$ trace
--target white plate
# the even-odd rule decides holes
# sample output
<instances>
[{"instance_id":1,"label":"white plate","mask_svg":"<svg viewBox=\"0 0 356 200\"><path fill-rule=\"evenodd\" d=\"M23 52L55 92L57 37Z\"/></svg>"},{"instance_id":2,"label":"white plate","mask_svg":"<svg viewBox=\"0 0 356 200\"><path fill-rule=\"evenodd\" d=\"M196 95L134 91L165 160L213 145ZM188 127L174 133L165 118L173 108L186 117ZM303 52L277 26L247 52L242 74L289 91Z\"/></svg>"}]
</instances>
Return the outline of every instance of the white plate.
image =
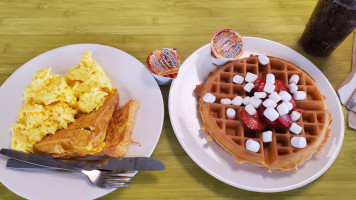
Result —
<instances>
[{"instance_id":1,"label":"white plate","mask_svg":"<svg viewBox=\"0 0 356 200\"><path fill-rule=\"evenodd\" d=\"M141 105L137 115L132 137L133 141L138 141L141 145L131 144L126 155L127 156L150 156L155 148L160 136L162 128L164 115L164 106L161 92L157 83L145 66L132 56L118 49L107 46L95 44L76 44L57 48L40 55L34 58L15 71L5 82L0 89L0 126L2 131L0 137L0 148L10 148L11 132L9 129L16 120L18 110L23 104L21 97L23 90L30 82L33 77L35 72L44 68L52 67L54 73L58 73L63 75L68 72L69 68L73 66L77 66L84 50L92 50L92 56L104 69L111 81L114 87L118 88L120 95L120 105L122 105L131 98L135 98ZM7 157L0 155L0 179L3 184L11 190L20 196L31 199L91 199L100 197L114 190L111 189L104 189L93 187L83 175L76 173L64 173L45 171L18 171L5 168Z\"/></svg>"},{"instance_id":2,"label":"white plate","mask_svg":"<svg viewBox=\"0 0 356 200\"><path fill-rule=\"evenodd\" d=\"M246 50L242 57L247 57L252 53L269 55L282 58L292 62L304 69L314 78L320 90L325 97L327 106L333 117L331 128L331 136L328 140L325 146L324 152L314 154L312 158L296 170L268 173L266 169L248 163L240 164L236 163L234 158L215 142L210 142L205 139L209 134L202 130L198 108L197 98L193 91L197 85L206 80L207 74L215 69L210 60L210 44L203 46L192 54L182 65L179 72L179 76L173 82L170 89L169 100L169 107L170 119L177 138L190 157L203 169L211 175L220 180L232 186L247 190L261 192L277 192L295 189L313 181L325 172L333 162L341 148L344 134L344 119L340 103L334 90L326 78L317 67L304 57L295 51L285 46L275 42L263 39L250 37L244 37L246 44Z\"/></svg>"}]
</instances>

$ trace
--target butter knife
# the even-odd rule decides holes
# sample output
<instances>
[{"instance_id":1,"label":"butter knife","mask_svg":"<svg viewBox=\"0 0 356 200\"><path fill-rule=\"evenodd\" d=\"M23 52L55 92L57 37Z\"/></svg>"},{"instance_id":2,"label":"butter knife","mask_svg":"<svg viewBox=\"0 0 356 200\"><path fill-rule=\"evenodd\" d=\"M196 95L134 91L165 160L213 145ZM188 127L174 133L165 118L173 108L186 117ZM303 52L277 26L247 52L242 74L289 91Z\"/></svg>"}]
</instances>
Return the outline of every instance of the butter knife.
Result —
<instances>
[{"instance_id":1,"label":"butter knife","mask_svg":"<svg viewBox=\"0 0 356 200\"><path fill-rule=\"evenodd\" d=\"M33 164L37 165L36 168L38 168L38 166L54 168L61 168L64 166L70 166L90 170L96 169L105 170L133 171L147 171L164 170L165 166L162 162L158 160L153 158L143 157L125 157L121 159L106 157L100 157L96 156L90 157L90 156L82 160L75 160L55 159L48 155L43 155L31 154L15 151L8 149L1 149L0 154L8 156L15 159L19 162L11 161L10 162L12 168L24 168L24 166L31 167L31 165L23 165L23 163L19 163L20 162L24 162L28 164ZM21 164L17 167L14 162Z\"/></svg>"}]
</instances>

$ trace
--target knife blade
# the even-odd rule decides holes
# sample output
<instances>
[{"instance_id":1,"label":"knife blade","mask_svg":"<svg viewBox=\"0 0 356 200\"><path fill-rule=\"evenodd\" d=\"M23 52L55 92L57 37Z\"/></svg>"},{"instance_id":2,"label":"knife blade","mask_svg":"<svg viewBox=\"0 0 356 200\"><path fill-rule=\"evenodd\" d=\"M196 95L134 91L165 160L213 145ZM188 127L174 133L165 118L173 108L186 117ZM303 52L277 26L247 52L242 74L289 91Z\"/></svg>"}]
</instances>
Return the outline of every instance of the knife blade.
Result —
<instances>
[{"instance_id":1,"label":"knife blade","mask_svg":"<svg viewBox=\"0 0 356 200\"><path fill-rule=\"evenodd\" d=\"M356 112L356 107L355 109L356 103L356 93L355 91L347 106L347 110L348 109L352 111Z\"/></svg>"},{"instance_id":2,"label":"knife blade","mask_svg":"<svg viewBox=\"0 0 356 200\"><path fill-rule=\"evenodd\" d=\"M15 151L8 149L1 149L0 154L2 154L18 160L46 167L59 168L69 168L67 167L75 168L79 168L89 170L97 169L104 170L134 171L149 171L164 170L165 166L162 162L156 159L147 157L125 157L121 159L108 157L90 156L82 160L75 160L55 159L48 155L43 155L31 154Z\"/></svg>"}]
</instances>

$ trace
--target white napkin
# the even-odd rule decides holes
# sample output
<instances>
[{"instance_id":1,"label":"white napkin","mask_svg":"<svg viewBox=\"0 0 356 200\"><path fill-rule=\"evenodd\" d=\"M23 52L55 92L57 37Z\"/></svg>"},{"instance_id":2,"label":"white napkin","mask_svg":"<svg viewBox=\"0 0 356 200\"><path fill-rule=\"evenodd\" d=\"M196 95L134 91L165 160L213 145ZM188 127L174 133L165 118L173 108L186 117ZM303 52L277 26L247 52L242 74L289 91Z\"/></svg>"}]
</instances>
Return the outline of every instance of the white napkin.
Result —
<instances>
[{"instance_id":1,"label":"white napkin","mask_svg":"<svg viewBox=\"0 0 356 200\"><path fill-rule=\"evenodd\" d=\"M353 44L352 66L352 71L340 86L338 89L338 93L341 103L346 107L348 104L350 100L356 91L356 35L355 33ZM356 129L356 113L352 111L349 111L348 116L348 124L350 128Z\"/></svg>"}]
</instances>

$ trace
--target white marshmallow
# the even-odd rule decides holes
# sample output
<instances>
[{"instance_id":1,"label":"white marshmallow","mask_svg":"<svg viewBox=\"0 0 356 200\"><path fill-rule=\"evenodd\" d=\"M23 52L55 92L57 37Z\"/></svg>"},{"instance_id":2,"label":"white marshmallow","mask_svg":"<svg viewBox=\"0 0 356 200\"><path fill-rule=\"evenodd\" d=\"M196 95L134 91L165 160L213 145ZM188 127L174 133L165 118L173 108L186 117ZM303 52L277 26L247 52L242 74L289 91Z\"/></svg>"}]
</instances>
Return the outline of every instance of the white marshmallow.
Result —
<instances>
[{"instance_id":1,"label":"white marshmallow","mask_svg":"<svg viewBox=\"0 0 356 200\"><path fill-rule=\"evenodd\" d=\"M266 83L269 83L274 84L275 82L275 78L274 74L267 74L266 77Z\"/></svg>"},{"instance_id":2,"label":"white marshmallow","mask_svg":"<svg viewBox=\"0 0 356 200\"><path fill-rule=\"evenodd\" d=\"M259 77L257 75L249 72L248 71L245 77L245 81L248 82L252 83Z\"/></svg>"},{"instance_id":3,"label":"white marshmallow","mask_svg":"<svg viewBox=\"0 0 356 200\"><path fill-rule=\"evenodd\" d=\"M285 104L284 102L282 103L281 104L277 106L277 110L280 116L282 116L288 113L289 112L287 104Z\"/></svg>"},{"instance_id":4,"label":"white marshmallow","mask_svg":"<svg viewBox=\"0 0 356 200\"><path fill-rule=\"evenodd\" d=\"M288 109L288 111L292 110L293 108L293 104L287 101L282 102L285 103L287 105Z\"/></svg>"},{"instance_id":5,"label":"white marshmallow","mask_svg":"<svg viewBox=\"0 0 356 200\"><path fill-rule=\"evenodd\" d=\"M257 112L255 108L252 104L249 104L245 106L246 111L250 114L248 115L253 115L257 113Z\"/></svg>"},{"instance_id":6,"label":"white marshmallow","mask_svg":"<svg viewBox=\"0 0 356 200\"><path fill-rule=\"evenodd\" d=\"M255 108L259 108L262 103L262 100L254 96L252 96L249 103L253 105Z\"/></svg>"},{"instance_id":7,"label":"white marshmallow","mask_svg":"<svg viewBox=\"0 0 356 200\"><path fill-rule=\"evenodd\" d=\"M281 98L277 92L274 92L270 94L269 97L269 98L273 100L277 103L281 100Z\"/></svg>"},{"instance_id":8,"label":"white marshmallow","mask_svg":"<svg viewBox=\"0 0 356 200\"><path fill-rule=\"evenodd\" d=\"M210 93L206 93L203 98L203 101L208 103L212 103L215 102L216 98L215 96Z\"/></svg>"},{"instance_id":9,"label":"white marshmallow","mask_svg":"<svg viewBox=\"0 0 356 200\"><path fill-rule=\"evenodd\" d=\"M227 104L229 105L233 102L231 100L227 98L224 98L220 100L221 105L222 104Z\"/></svg>"},{"instance_id":10,"label":"white marshmallow","mask_svg":"<svg viewBox=\"0 0 356 200\"><path fill-rule=\"evenodd\" d=\"M292 111L291 116L290 114L292 121L297 121L300 117L301 115L302 114L296 111Z\"/></svg>"},{"instance_id":11,"label":"white marshmallow","mask_svg":"<svg viewBox=\"0 0 356 200\"><path fill-rule=\"evenodd\" d=\"M263 142L271 142L272 140L272 131L264 131L263 133L262 131L262 136Z\"/></svg>"},{"instance_id":12,"label":"white marshmallow","mask_svg":"<svg viewBox=\"0 0 356 200\"><path fill-rule=\"evenodd\" d=\"M260 144L257 142L251 139L248 139L246 142L246 149L254 152L258 152L260 147Z\"/></svg>"},{"instance_id":13,"label":"white marshmallow","mask_svg":"<svg viewBox=\"0 0 356 200\"><path fill-rule=\"evenodd\" d=\"M237 112L233 109L232 108L228 108L226 111L226 118L229 119L235 119L236 113Z\"/></svg>"},{"instance_id":14,"label":"white marshmallow","mask_svg":"<svg viewBox=\"0 0 356 200\"><path fill-rule=\"evenodd\" d=\"M271 121L275 121L279 116L279 114L274 108L268 107L263 113L266 118L267 118Z\"/></svg>"},{"instance_id":15,"label":"white marshmallow","mask_svg":"<svg viewBox=\"0 0 356 200\"><path fill-rule=\"evenodd\" d=\"M237 75L235 75L232 80L234 82L232 83L238 84L242 84L244 80L243 76Z\"/></svg>"},{"instance_id":16,"label":"white marshmallow","mask_svg":"<svg viewBox=\"0 0 356 200\"><path fill-rule=\"evenodd\" d=\"M252 97L247 96L245 98L244 96L243 103L244 105L248 105L250 101L250 98Z\"/></svg>"},{"instance_id":17,"label":"white marshmallow","mask_svg":"<svg viewBox=\"0 0 356 200\"><path fill-rule=\"evenodd\" d=\"M290 128L289 129L290 131L298 135L302 131L302 127L297 124L293 122Z\"/></svg>"},{"instance_id":18,"label":"white marshmallow","mask_svg":"<svg viewBox=\"0 0 356 200\"><path fill-rule=\"evenodd\" d=\"M293 83L298 84L299 80L299 76L297 74L293 74L295 75L292 75L289 81L289 83Z\"/></svg>"},{"instance_id":19,"label":"white marshmallow","mask_svg":"<svg viewBox=\"0 0 356 200\"><path fill-rule=\"evenodd\" d=\"M232 100L231 104L232 102L232 105L239 106L243 103L243 98L241 96L237 96Z\"/></svg>"},{"instance_id":20,"label":"white marshmallow","mask_svg":"<svg viewBox=\"0 0 356 200\"><path fill-rule=\"evenodd\" d=\"M294 83L292 83L288 85L288 88L291 93L295 93L298 89L298 86Z\"/></svg>"},{"instance_id":21,"label":"white marshmallow","mask_svg":"<svg viewBox=\"0 0 356 200\"><path fill-rule=\"evenodd\" d=\"M282 101L290 101L292 97L289 93L290 92L285 91L281 91L279 94L279 96L280 96Z\"/></svg>"},{"instance_id":22,"label":"white marshmallow","mask_svg":"<svg viewBox=\"0 0 356 200\"><path fill-rule=\"evenodd\" d=\"M255 97L260 99L263 98L264 98L268 95L264 92L255 92L254 95Z\"/></svg>"},{"instance_id":23,"label":"white marshmallow","mask_svg":"<svg viewBox=\"0 0 356 200\"><path fill-rule=\"evenodd\" d=\"M245 91L249 92L254 88L254 84L249 82L250 83L245 84L244 89Z\"/></svg>"},{"instance_id":24,"label":"white marshmallow","mask_svg":"<svg viewBox=\"0 0 356 200\"><path fill-rule=\"evenodd\" d=\"M306 97L306 93L303 91L296 91L293 95L294 99L297 100L304 100Z\"/></svg>"},{"instance_id":25,"label":"white marshmallow","mask_svg":"<svg viewBox=\"0 0 356 200\"><path fill-rule=\"evenodd\" d=\"M263 104L266 108L270 107L274 108L278 105L277 104L274 100L270 99L266 99L263 103Z\"/></svg>"},{"instance_id":26,"label":"white marshmallow","mask_svg":"<svg viewBox=\"0 0 356 200\"><path fill-rule=\"evenodd\" d=\"M292 137L291 140L291 145L296 148L303 148L305 147L307 143L305 138L304 137L294 136L296 137Z\"/></svg>"},{"instance_id":27,"label":"white marshmallow","mask_svg":"<svg viewBox=\"0 0 356 200\"><path fill-rule=\"evenodd\" d=\"M267 56L263 55L259 55L258 58L259 62L263 65L267 65L269 62L269 58Z\"/></svg>"},{"instance_id":28,"label":"white marshmallow","mask_svg":"<svg viewBox=\"0 0 356 200\"><path fill-rule=\"evenodd\" d=\"M266 83L263 89L263 91L269 93L273 93L273 92L275 89L275 85L270 83Z\"/></svg>"}]
</instances>

